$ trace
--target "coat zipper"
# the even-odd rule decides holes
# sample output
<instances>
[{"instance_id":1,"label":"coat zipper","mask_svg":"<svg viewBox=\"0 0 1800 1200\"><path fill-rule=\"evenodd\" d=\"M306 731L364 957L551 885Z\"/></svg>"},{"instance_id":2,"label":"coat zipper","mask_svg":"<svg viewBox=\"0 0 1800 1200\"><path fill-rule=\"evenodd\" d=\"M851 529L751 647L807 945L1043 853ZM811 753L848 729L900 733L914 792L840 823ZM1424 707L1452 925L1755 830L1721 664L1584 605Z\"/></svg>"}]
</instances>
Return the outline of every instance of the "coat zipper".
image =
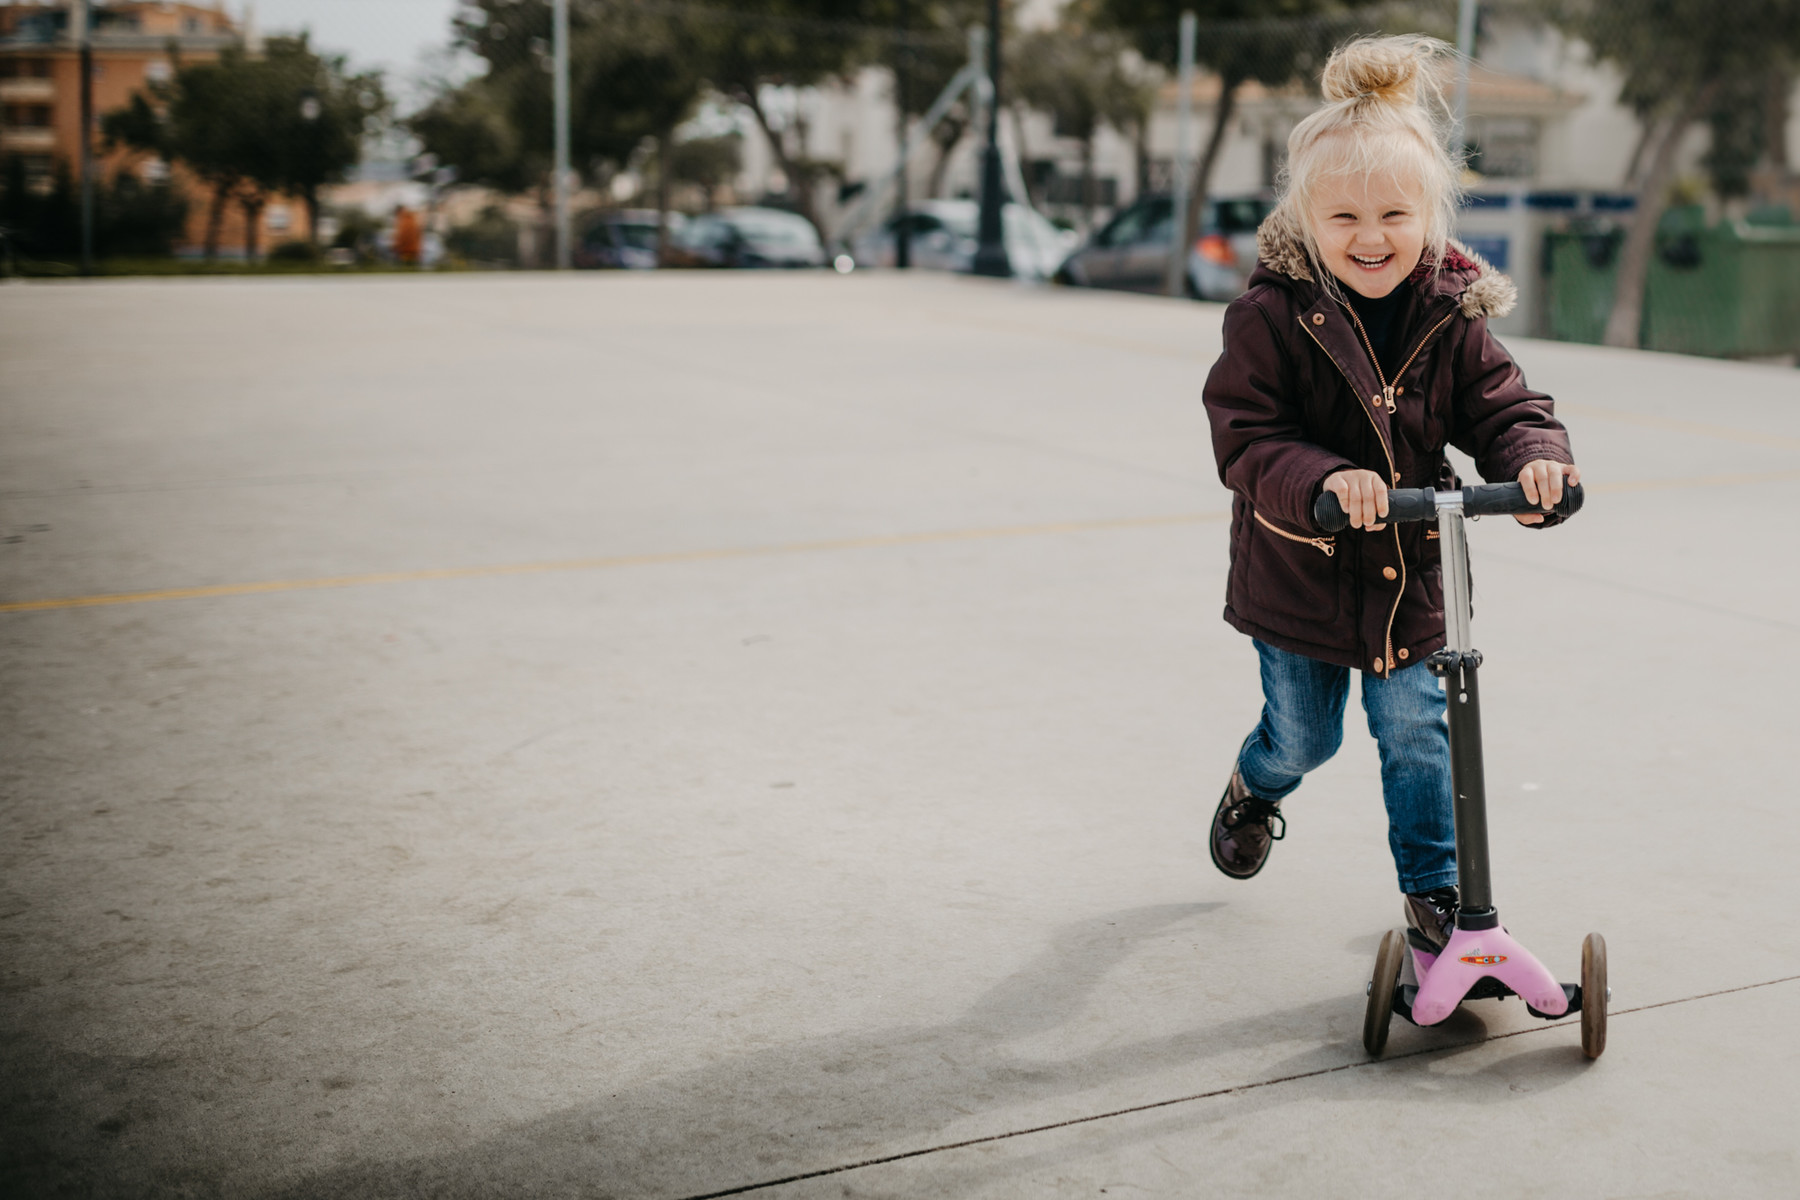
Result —
<instances>
[{"instance_id":1,"label":"coat zipper","mask_svg":"<svg viewBox=\"0 0 1800 1200\"><path fill-rule=\"evenodd\" d=\"M1397 559L1400 563L1399 589L1391 609L1385 632L1385 651L1382 676L1390 676L1395 665L1392 631L1400 603L1403 598L1407 579L1404 555L1397 524L1392 524ZM1383 386L1382 399L1391 413L1396 409L1394 386L1388 383L1360 320L1351 308L1350 314L1355 322L1378 378ZM1391 481L1398 482L1398 473L1391 449L1372 412L1364 411L1375 431L1389 465ZM1396 378L1404 374L1431 339L1454 315L1454 309L1425 335ZM1308 326L1304 318L1299 318L1299 324L1339 370L1355 394L1355 382Z\"/></svg>"},{"instance_id":2,"label":"coat zipper","mask_svg":"<svg viewBox=\"0 0 1800 1200\"><path fill-rule=\"evenodd\" d=\"M1395 374L1393 382L1389 382L1384 374L1365 327L1352 307L1349 312L1358 330L1383 389L1382 395L1387 411L1392 414L1397 410L1395 382L1403 376L1435 334L1455 315L1454 310L1428 330L1412 354Z\"/></svg>"},{"instance_id":3,"label":"coat zipper","mask_svg":"<svg viewBox=\"0 0 1800 1200\"><path fill-rule=\"evenodd\" d=\"M1252 515L1255 520L1274 533L1289 540L1313 546L1329 557L1335 555L1335 539L1330 537L1322 538L1310 538L1290 533L1277 527L1252 509Z\"/></svg>"}]
</instances>

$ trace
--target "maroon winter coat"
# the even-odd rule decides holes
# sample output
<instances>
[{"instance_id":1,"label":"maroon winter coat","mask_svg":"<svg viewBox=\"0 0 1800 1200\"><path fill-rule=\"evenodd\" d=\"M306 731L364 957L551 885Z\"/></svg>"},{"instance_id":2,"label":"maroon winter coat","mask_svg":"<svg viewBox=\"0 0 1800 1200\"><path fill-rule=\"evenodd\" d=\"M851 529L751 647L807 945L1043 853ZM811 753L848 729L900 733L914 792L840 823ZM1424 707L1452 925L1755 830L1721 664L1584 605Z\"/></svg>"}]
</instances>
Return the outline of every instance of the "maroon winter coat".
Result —
<instances>
[{"instance_id":1,"label":"maroon winter coat","mask_svg":"<svg viewBox=\"0 0 1800 1200\"><path fill-rule=\"evenodd\" d=\"M1440 272L1415 272L1396 327L1403 365L1395 377L1384 380L1350 311L1315 282L1298 233L1278 213L1259 230L1260 263L1245 294L1227 307L1223 353L1211 371L1204 392L1221 479L1235 493L1225 619L1240 631L1288 651L1384 676L1421 660L1445 641L1443 598L1436 529L1425 523L1392 524L1378 532L1347 529L1333 536L1316 527L1311 509L1326 477L1346 467L1374 470L1399 487L1456 487L1444 450L1448 443L1470 455L1486 481L1511 481L1533 459L1573 462L1566 432L1554 416L1551 398L1528 388L1518 367L1488 329L1487 320L1510 312L1517 291L1506 277L1454 242Z\"/></svg>"}]
</instances>

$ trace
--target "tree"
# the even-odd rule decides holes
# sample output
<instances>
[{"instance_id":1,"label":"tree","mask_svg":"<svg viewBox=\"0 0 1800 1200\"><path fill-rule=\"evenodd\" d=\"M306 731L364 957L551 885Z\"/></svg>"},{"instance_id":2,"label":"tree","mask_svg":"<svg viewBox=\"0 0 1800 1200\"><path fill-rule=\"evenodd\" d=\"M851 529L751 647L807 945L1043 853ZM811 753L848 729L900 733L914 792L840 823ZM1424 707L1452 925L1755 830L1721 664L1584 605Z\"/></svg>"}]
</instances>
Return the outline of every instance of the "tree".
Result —
<instances>
[{"instance_id":1,"label":"tree","mask_svg":"<svg viewBox=\"0 0 1800 1200\"><path fill-rule=\"evenodd\" d=\"M710 212L714 207L714 198L718 188L734 179L742 168L742 139L737 133L718 136L692 138L672 144L668 166L670 177L675 181L692 184L700 188L704 196L705 208Z\"/></svg>"},{"instance_id":2,"label":"tree","mask_svg":"<svg viewBox=\"0 0 1800 1200\"><path fill-rule=\"evenodd\" d=\"M969 63L968 29L986 23L985 0L872 0L863 15L866 22L885 31L877 59L895 72L898 104L906 117L922 117L956 75ZM933 197L940 196L952 153L970 129L975 117L973 90L965 90L929 132L933 153L924 193Z\"/></svg>"},{"instance_id":3,"label":"tree","mask_svg":"<svg viewBox=\"0 0 1800 1200\"><path fill-rule=\"evenodd\" d=\"M551 5L545 0L471 0L452 23L456 44L483 60L486 69L479 78L445 89L407 124L439 162L457 167L459 178L511 192L537 190L541 206L550 204L554 156L552 85L550 70ZM602 164L621 168L646 138L667 144L704 89L704 46L681 15L665 6L620 0L572 0L570 15L571 164L579 175L591 176Z\"/></svg>"},{"instance_id":4,"label":"tree","mask_svg":"<svg viewBox=\"0 0 1800 1200\"><path fill-rule=\"evenodd\" d=\"M814 194L815 184L840 165L807 154L805 121L797 112L791 120L777 124L770 110L766 88L809 88L842 76L877 57L868 32L868 22L885 17L884 5L867 0L739 0L729 10L713 9L707 26L707 75L713 87L749 110L770 145L798 212L818 226Z\"/></svg>"},{"instance_id":5,"label":"tree","mask_svg":"<svg viewBox=\"0 0 1800 1200\"><path fill-rule=\"evenodd\" d=\"M310 50L305 36L268 38L262 57L251 57L242 46L228 47L217 61L183 67L170 81L134 95L127 107L103 118L102 129L110 144L130 146L181 162L209 187L211 195L204 245L206 257L215 257L224 210L233 199L243 208L246 221L246 256L255 258L261 210L272 192L294 191L308 207L309 228L317 230L318 187L341 178L358 159L366 121L384 111L387 105L378 74L349 75L341 58L322 58Z\"/></svg>"},{"instance_id":6,"label":"tree","mask_svg":"<svg viewBox=\"0 0 1800 1200\"><path fill-rule=\"evenodd\" d=\"M1134 34L1144 57L1170 68L1176 66L1178 20L1183 11L1194 11L1201 24L1195 55L1197 65L1209 68L1220 77L1220 92L1208 138L1193 173L1184 220L1184 245L1194 244L1208 197L1210 180L1244 84L1252 81L1279 88L1320 68L1334 45L1366 29L1354 11L1372 0L1093 0L1096 18Z\"/></svg>"},{"instance_id":7,"label":"tree","mask_svg":"<svg viewBox=\"0 0 1800 1200\"><path fill-rule=\"evenodd\" d=\"M1081 203L1084 226L1091 223L1097 202L1094 163L1094 139L1103 124L1128 135L1146 125L1155 94L1141 72L1131 70L1126 57L1128 46L1119 34L1090 32L1078 25L1064 24L1055 28L1028 33L1012 40L1008 68L1012 94L1030 107L1052 115L1056 134L1077 140L1081 147L1082 174Z\"/></svg>"},{"instance_id":8,"label":"tree","mask_svg":"<svg viewBox=\"0 0 1800 1200\"><path fill-rule=\"evenodd\" d=\"M1637 201L1619 258L1613 303L1603 339L1607 345L1635 348L1640 342L1645 288L1656 235L1678 164L1678 148L1695 123L1713 117L1715 133L1723 121L1727 136L1715 142L1713 168L1729 177L1738 148L1731 146L1731 124L1742 111L1741 85L1757 86L1790 71L1800 51L1800 5L1791 0L1736 0L1727 14L1712 0L1564 0L1554 8L1558 23L1587 42L1597 59L1615 64L1624 76L1619 99L1637 112L1646 129L1639 165L1631 185Z\"/></svg>"},{"instance_id":9,"label":"tree","mask_svg":"<svg viewBox=\"0 0 1800 1200\"><path fill-rule=\"evenodd\" d=\"M229 47L217 61L185 67L167 84L153 85L149 94L135 93L126 109L103 117L102 130L110 144L123 144L184 163L211 191L203 243L205 258L215 258L224 210L245 177L244 146L246 139L241 101L247 60L241 47Z\"/></svg>"},{"instance_id":10,"label":"tree","mask_svg":"<svg viewBox=\"0 0 1800 1200\"><path fill-rule=\"evenodd\" d=\"M66 164L57 163L48 192L31 186L23 157L13 155L0 159L0 227L9 257L14 248L28 258L73 258L81 252L81 209L79 190ZM102 256L168 256L186 221L186 199L165 181L146 183L131 171L119 171L96 187L94 242Z\"/></svg>"},{"instance_id":11,"label":"tree","mask_svg":"<svg viewBox=\"0 0 1800 1200\"><path fill-rule=\"evenodd\" d=\"M270 189L299 194L307 208L309 240L316 244L320 211L319 188L343 180L360 159L363 137L390 109L379 72L350 74L343 56L323 57L312 51L304 34L298 37L273 37L266 40L264 56L255 72L262 84L259 122L273 153L265 182Z\"/></svg>"}]
</instances>

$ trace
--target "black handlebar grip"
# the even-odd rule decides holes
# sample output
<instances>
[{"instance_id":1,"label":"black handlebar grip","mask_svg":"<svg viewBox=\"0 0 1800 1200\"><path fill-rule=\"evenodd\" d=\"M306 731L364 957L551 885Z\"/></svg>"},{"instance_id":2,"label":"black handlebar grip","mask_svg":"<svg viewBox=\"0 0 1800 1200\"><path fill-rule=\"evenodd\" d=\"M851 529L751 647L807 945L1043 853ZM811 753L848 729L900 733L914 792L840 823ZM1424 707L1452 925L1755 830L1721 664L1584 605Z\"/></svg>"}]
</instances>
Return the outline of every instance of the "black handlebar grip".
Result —
<instances>
[{"instance_id":1,"label":"black handlebar grip","mask_svg":"<svg viewBox=\"0 0 1800 1200\"><path fill-rule=\"evenodd\" d=\"M1428 489L1403 489L1395 488L1388 491L1388 521L1404 522L1436 519L1437 513L1434 490Z\"/></svg>"},{"instance_id":2,"label":"black handlebar grip","mask_svg":"<svg viewBox=\"0 0 1800 1200\"><path fill-rule=\"evenodd\" d=\"M1317 524L1327 532L1334 533L1346 528L1348 524L1348 517L1342 507L1336 494L1329 491L1322 491L1315 501L1314 508L1314 517Z\"/></svg>"},{"instance_id":3,"label":"black handlebar grip","mask_svg":"<svg viewBox=\"0 0 1800 1200\"><path fill-rule=\"evenodd\" d=\"M1526 499L1522 484L1515 482L1505 484L1467 485L1462 490L1465 513L1471 516L1532 513L1544 511ZM1389 513L1385 520L1393 522L1436 520L1435 492L1431 489L1391 489L1387 492ZM1335 492L1323 491L1314 503L1314 516L1318 525L1327 532L1335 533L1347 527L1349 520ZM1564 486L1562 499L1551 511L1565 517L1572 516L1582 508L1585 492L1580 484Z\"/></svg>"},{"instance_id":4,"label":"black handlebar grip","mask_svg":"<svg viewBox=\"0 0 1800 1200\"><path fill-rule=\"evenodd\" d=\"M1544 511L1540 505L1535 505L1526 499L1522 484L1515 482L1503 484L1471 485L1464 487L1464 511L1471 516L1540 513ZM1582 506L1584 495L1581 485L1565 485L1562 500L1550 511L1565 517L1574 515Z\"/></svg>"},{"instance_id":5,"label":"black handlebar grip","mask_svg":"<svg viewBox=\"0 0 1800 1200\"><path fill-rule=\"evenodd\" d=\"M1387 494L1389 512L1386 521L1399 522L1436 519L1435 495L1431 489L1390 489ZM1349 521L1336 494L1325 490L1314 503L1314 515L1316 523L1326 531L1335 533L1347 527Z\"/></svg>"}]
</instances>

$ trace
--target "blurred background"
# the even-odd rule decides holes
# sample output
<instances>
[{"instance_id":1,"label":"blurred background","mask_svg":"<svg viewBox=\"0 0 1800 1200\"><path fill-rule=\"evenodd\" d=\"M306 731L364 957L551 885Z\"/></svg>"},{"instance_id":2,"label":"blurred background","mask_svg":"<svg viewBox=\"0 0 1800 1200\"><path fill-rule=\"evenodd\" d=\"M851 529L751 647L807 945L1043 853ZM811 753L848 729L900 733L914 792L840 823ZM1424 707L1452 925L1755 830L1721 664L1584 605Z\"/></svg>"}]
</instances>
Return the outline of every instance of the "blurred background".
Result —
<instances>
[{"instance_id":1,"label":"blurred background","mask_svg":"<svg viewBox=\"0 0 1800 1200\"><path fill-rule=\"evenodd\" d=\"M1800 66L1800 0L830 0L280 0L257 5L219 0L0 0L0 271L9 275L727 268L970 270L1043 283L1227 300L1243 288L1292 126L1316 104L1317 71L1333 46L1358 33L1426 31L1463 46L1472 61L1443 87L1469 161L1461 239L1519 282L1522 302L1500 331L1722 356L1791 360L1800 349L1800 131L1791 120Z\"/></svg>"}]
</instances>

